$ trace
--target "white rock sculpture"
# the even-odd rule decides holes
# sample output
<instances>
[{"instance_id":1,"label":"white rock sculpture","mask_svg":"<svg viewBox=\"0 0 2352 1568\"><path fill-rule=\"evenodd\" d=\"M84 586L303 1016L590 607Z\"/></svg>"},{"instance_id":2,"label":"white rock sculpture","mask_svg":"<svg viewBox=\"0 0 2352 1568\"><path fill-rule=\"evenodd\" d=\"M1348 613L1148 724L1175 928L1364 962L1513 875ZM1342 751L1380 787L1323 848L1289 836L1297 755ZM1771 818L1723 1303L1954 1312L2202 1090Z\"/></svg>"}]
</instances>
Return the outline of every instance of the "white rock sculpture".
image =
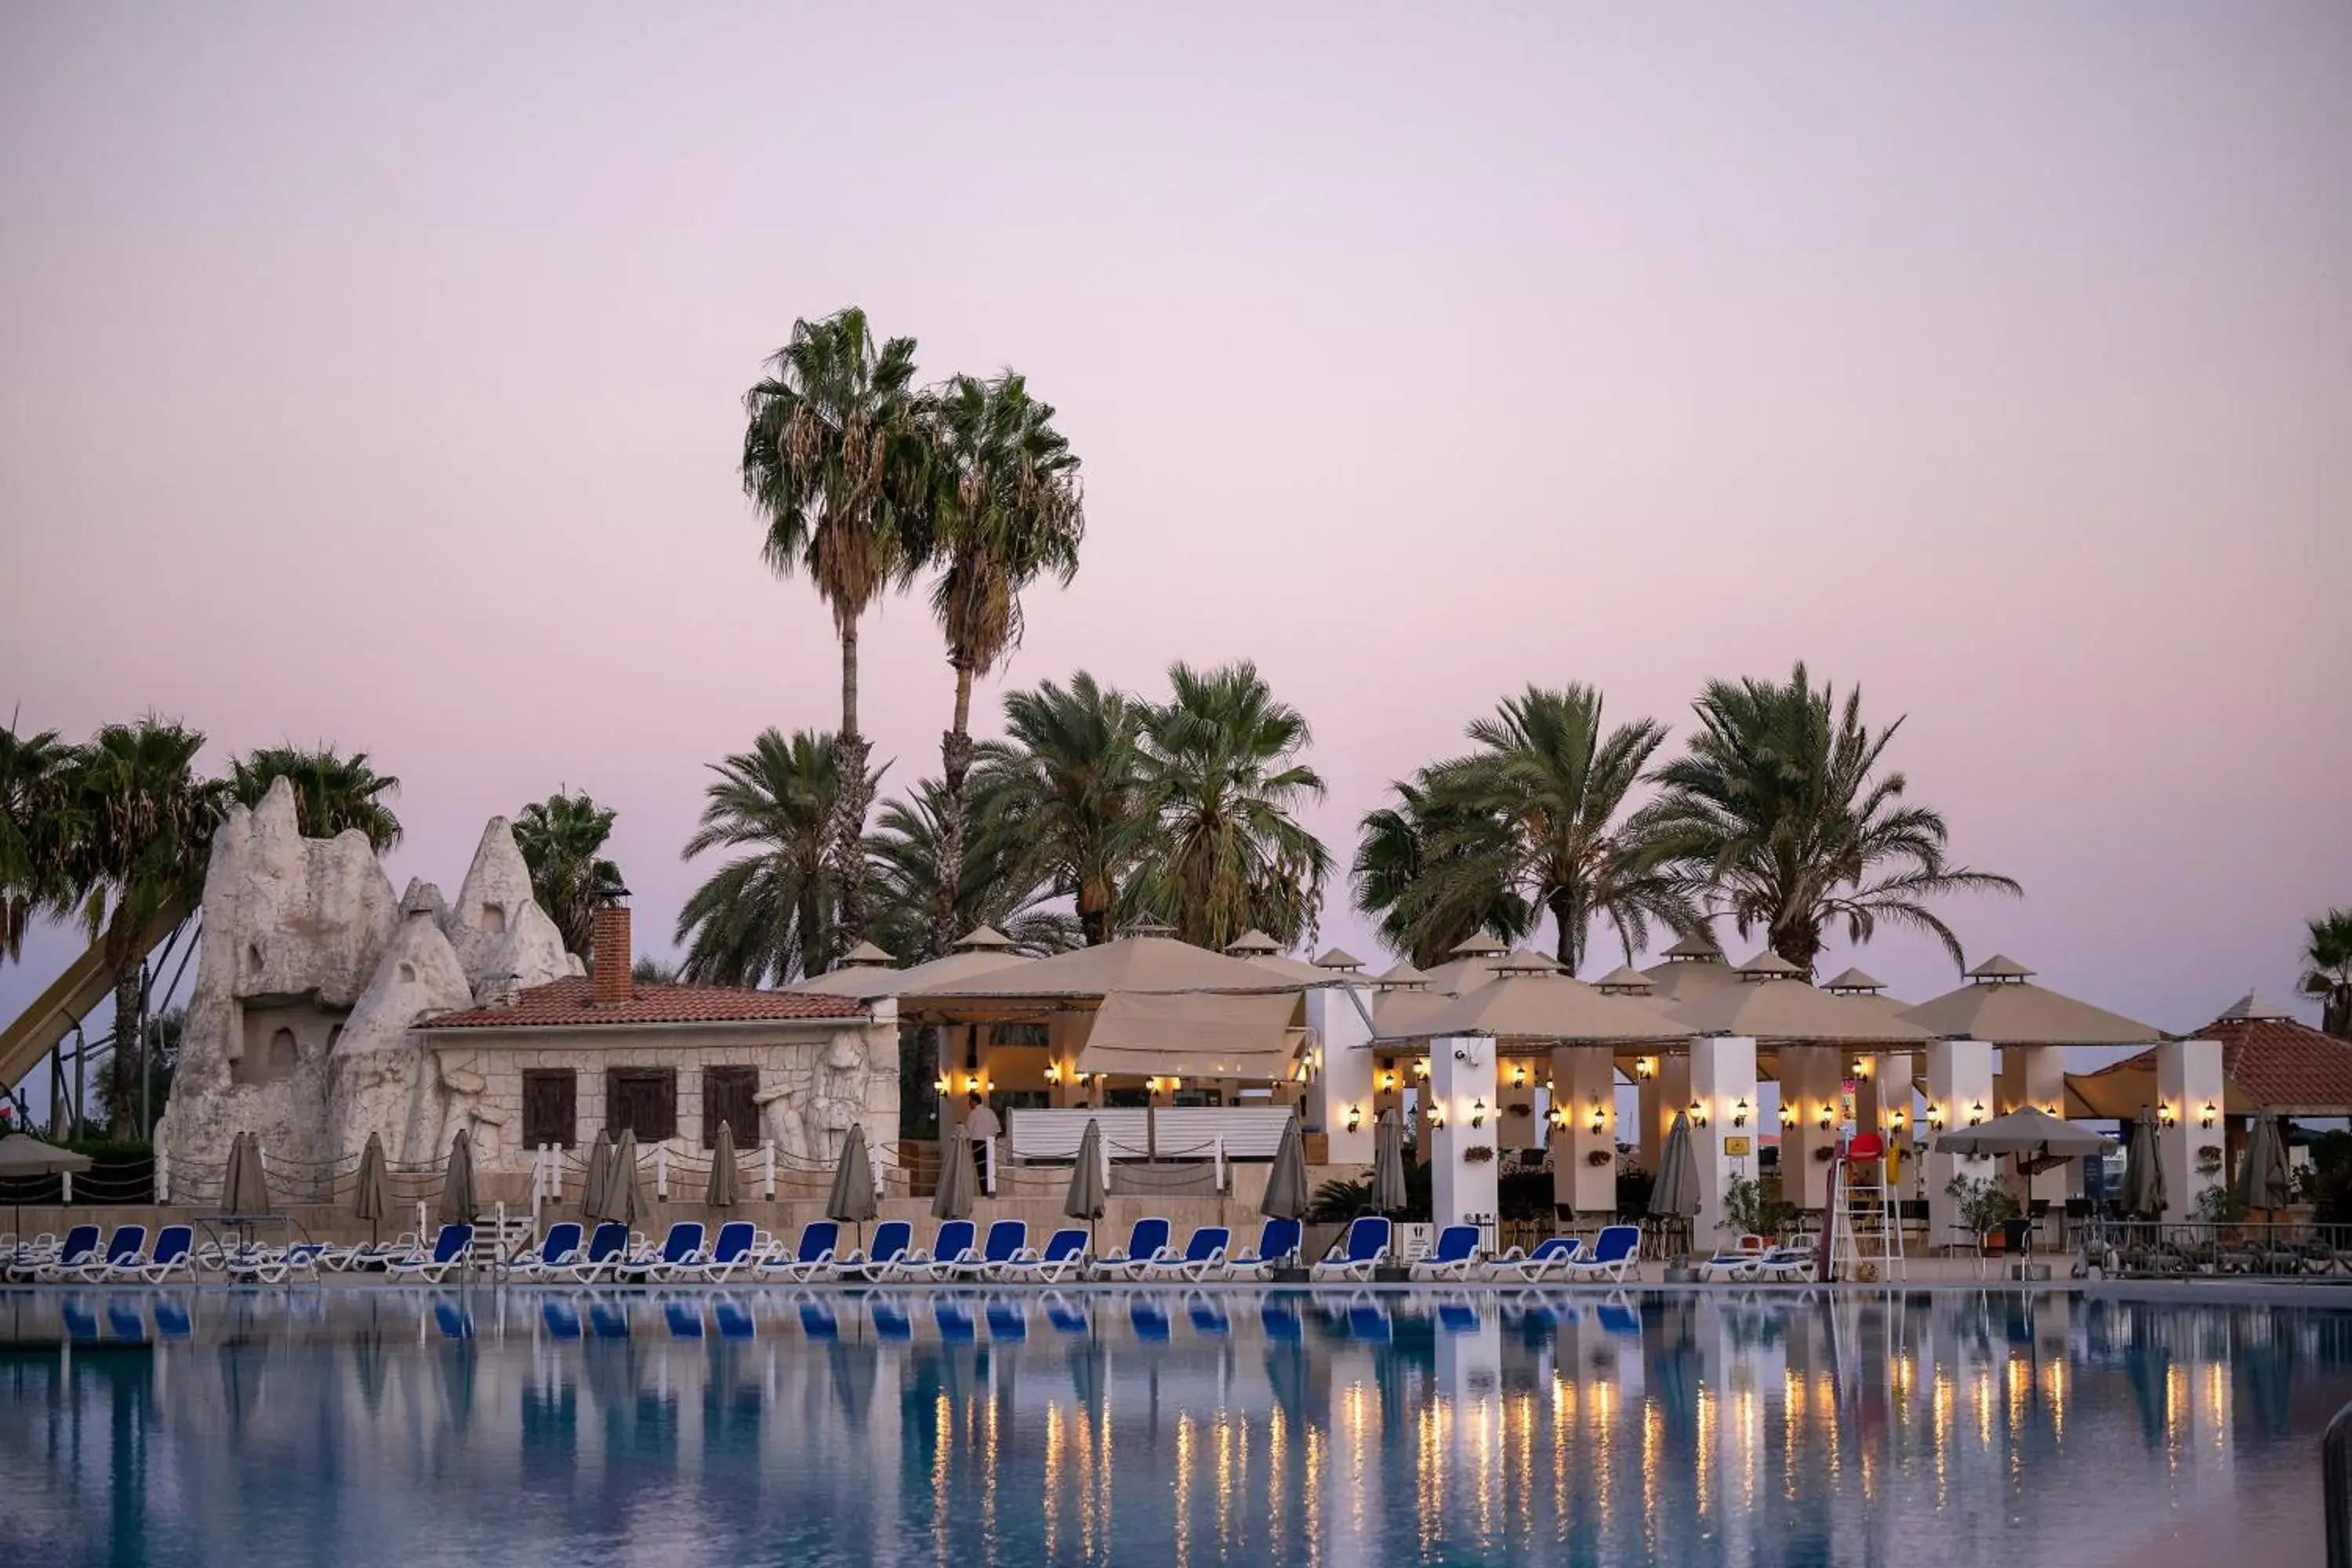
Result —
<instances>
[{"instance_id":1,"label":"white rock sculpture","mask_svg":"<svg viewBox=\"0 0 2352 1568\"><path fill-rule=\"evenodd\" d=\"M493 988L530 988L579 972L553 922L536 903L529 869L514 839L509 819L498 816L488 822L457 896L442 916L442 925L478 999L487 1000Z\"/></svg>"},{"instance_id":2,"label":"white rock sculpture","mask_svg":"<svg viewBox=\"0 0 2352 1568\"><path fill-rule=\"evenodd\" d=\"M426 1062L412 1026L429 1013L467 1007L473 1003L473 988L439 922L444 902L433 885L415 880L402 900L403 919L386 947L373 981L356 1005L336 1046L331 1078L331 1120L338 1149L362 1148L370 1132L382 1133L388 1153L398 1162L429 1162L446 1144L441 1130L449 1124L449 1095Z\"/></svg>"}]
</instances>

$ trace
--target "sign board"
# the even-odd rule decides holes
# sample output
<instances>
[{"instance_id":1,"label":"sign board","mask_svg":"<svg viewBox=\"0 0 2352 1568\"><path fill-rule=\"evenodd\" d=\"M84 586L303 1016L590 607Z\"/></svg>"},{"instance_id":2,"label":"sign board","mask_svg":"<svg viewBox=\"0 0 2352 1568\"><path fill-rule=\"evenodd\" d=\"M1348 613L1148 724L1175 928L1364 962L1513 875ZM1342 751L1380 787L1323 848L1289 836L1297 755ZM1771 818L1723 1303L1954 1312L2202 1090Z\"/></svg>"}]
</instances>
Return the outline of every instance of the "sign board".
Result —
<instances>
[{"instance_id":1,"label":"sign board","mask_svg":"<svg viewBox=\"0 0 2352 1568\"><path fill-rule=\"evenodd\" d=\"M1727 1157L1744 1157L1751 1154L1751 1140L1745 1136L1727 1136L1724 1141L1724 1152Z\"/></svg>"}]
</instances>

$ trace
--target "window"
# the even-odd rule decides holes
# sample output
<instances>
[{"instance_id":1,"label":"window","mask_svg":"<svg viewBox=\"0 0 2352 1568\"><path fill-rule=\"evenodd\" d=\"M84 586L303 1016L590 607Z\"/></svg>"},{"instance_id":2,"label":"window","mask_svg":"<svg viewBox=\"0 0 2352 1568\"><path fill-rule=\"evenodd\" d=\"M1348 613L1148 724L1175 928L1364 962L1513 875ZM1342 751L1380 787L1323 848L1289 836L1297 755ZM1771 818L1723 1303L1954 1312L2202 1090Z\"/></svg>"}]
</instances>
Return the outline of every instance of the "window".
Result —
<instances>
[{"instance_id":1,"label":"window","mask_svg":"<svg viewBox=\"0 0 2352 1568\"><path fill-rule=\"evenodd\" d=\"M1151 1103L1151 1093L1144 1088L1116 1087L1106 1089L1104 1095L1105 1108L1146 1108Z\"/></svg>"},{"instance_id":2,"label":"window","mask_svg":"<svg viewBox=\"0 0 2352 1568\"><path fill-rule=\"evenodd\" d=\"M577 1136L577 1073L569 1069L527 1070L521 1074L522 1089L523 1141L527 1147L535 1148L542 1144L573 1146Z\"/></svg>"},{"instance_id":3,"label":"window","mask_svg":"<svg viewBox=\"0 0 2352 1568\"><path fill-rule=\"evenodd\" d=\"M715 1147L719 1128L722 1123L731 1128L738 1149L756 1146L760 1140L755 1098L759 1085L759 1069L755 1067L717 1067L704 1069L702 1087L702 1143L704 1148Z\"/></svg>"},{"instance_id":4,"label":"window","mask_svg":"<svg viewBox=\"0 0 2352 1568\"><path fill-rule=\"evenodd\" d=\"M673 1069L618 1068L607 1070L605 1126L616 1137L624 1131L634 1131L640 1142L669 1139L676 1133L676 1074Z\"/></svg>"}]
</instances>

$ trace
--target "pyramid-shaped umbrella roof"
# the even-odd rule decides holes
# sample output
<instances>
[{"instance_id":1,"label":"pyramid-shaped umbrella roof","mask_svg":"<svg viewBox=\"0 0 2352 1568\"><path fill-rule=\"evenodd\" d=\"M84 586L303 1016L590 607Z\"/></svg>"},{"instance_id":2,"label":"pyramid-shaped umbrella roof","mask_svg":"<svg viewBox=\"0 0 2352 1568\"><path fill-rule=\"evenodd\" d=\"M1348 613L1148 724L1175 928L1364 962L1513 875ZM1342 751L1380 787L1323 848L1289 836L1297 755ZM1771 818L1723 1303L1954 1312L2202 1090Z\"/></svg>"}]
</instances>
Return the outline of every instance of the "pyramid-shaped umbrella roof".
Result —
<instances>
[{"instance_id":1,"label":"pyramid-shaped umbrella roof","mask_svg":"<svg viewBox=\"0 0 2352 1568\"><path fill-rule=\"evenodd\" d=\"M1932 1037L1983 1040L1997 1045L2106 1046L2157 1043L2165 1037L2156 1028L2032 983L2030 970L2004 956L1998 955L1970 972L1968 984L1903 1011L1900 1017L1923 1028Z\"/></svg>"},{"instance_id":2,"label":"pyramid-shaped umbrella roof","mask_svg":"<svg viewBox=\"0 0 2352 1568\"><path fill-rule=\"evenodd\" d=\"M1559 973L1507 973L1425 1013L1415 1013L1401 1030L1384 1016L1379 1020L1383 1038L1427 1039L1463 1035L1483 1035L1504 1039L1576 1042L1666 1041L1687 1038L1691 1032L1643 999L1609 994Z\"/></svg>"},{"instance_id":3,"label":"pyramid-shaped umbrella roof","mask_svg":"<svg viewBox=\"0 0 2352 1568\"><path fill-rule=\"evenodd\" d=\"M1925 1029L1861 998L1832 995L1801 979L1777 977L1757 980L1741 979L1675 1002L1667 1011L1694 1033L1750 1037L1779 1042L1896 1043L1929 1038Z\"/></svg>"},{"instance_id":4,"label":"pyramid-shaped umbrella roof","mask_svg":"<svg viewBox=\"0 0 2352 1568\"><path fill-rule=\"evenodd\" d=\"M1003 949L982 948L952 952L939 959L905 969L864 966L836 970L791 987L794 990L868 1000L900 995L912 989L957 982L984 973L1037 962L1017 952Z\"/></svg>"},{"instance_id":5,"label":"pyramid-shaped umbrella roof","mask_svg":"<svg viewBox=\"0 0 2352 1568\"><path fill-rule=\"evenodd\" d=\"M1307 983L1254 963L1213 952L1166 936L1141 934L901 993L903 1017L985 1011L987 1005L1023 1001L1097 1000L1113 993L1245 994L1300 991Z\"/></svg>"}]
</instances>

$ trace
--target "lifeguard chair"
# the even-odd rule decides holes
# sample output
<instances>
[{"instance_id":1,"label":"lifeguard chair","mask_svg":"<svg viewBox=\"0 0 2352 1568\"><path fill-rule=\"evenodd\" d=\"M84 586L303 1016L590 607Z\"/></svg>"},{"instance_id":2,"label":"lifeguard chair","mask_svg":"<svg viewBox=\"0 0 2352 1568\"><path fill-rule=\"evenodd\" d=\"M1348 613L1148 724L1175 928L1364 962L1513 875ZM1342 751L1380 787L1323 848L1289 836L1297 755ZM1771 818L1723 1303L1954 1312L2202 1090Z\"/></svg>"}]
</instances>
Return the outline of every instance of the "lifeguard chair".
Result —
<instances>
[{"instance_id":1,"label":"lifeguard chair","mask_svg":"<svg viewBox=\"0 0 2352 1568\"><path fill-rule=\"evenodd\" d=\"M1857 1282L1885 1283L1905 1278L1905 1263L1897 1193L1886 1181L1885 1143L1877 1133L1861 1133L1842 1142L1832 1179L1830 1279Z\"/></svg>"}]
</instances>

